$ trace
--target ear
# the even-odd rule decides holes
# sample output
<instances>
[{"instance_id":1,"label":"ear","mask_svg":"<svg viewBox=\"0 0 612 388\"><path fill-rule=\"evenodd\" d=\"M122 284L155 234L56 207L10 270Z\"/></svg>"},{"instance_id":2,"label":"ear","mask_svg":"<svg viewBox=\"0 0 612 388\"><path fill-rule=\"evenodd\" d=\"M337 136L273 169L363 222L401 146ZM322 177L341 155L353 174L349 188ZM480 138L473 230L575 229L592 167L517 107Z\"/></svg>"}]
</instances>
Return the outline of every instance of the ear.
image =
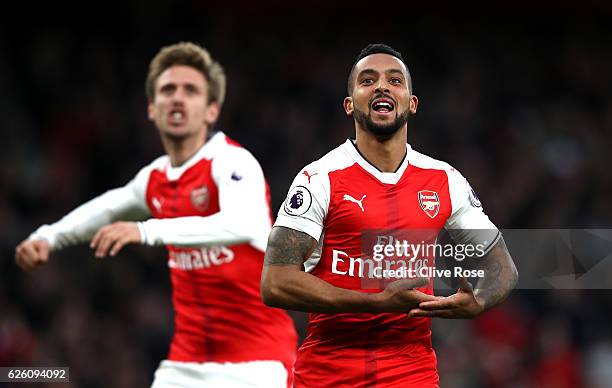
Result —
<instances>
[{"instance_id":1,"label":"ear","mask_svg":"<svg viewBox=\"0 0 612 388\"><path fill-rule=\"evenodd\" d=\"M154 103L151 101L150 100L147 106L148 117L150 121L154 121L155 119L155 114Z\"/></svg>"},{"instance_id":2,"label":"ear","mask_svg":"<svg viewBox=\"0 0 612 388\"><path fill-rule=\"evenodd\" d=\"M354 110L353 105L352 97L345 97L344 101L343 102L343 107L347 116L352 116Z\"/></svg>"},{"instance_id":3,"label":"ear","mask_svg":"<svg viewBox=\"0 0 612 388\"><path fill-rule=\"evenodd\" d=\"M220 105L216 102L212 102L207 106L205 116L205 122L208 124L212 124L216 122L220 114L221 109Z\"/></svg>"},{"instance_id":4,"label":"ear","mask_svg":"<svg viewBox=\"0 0 612 388\"><path fill-rule=\"evenodd\" d=\"M409 109L412 114L415 114L417 111L418 104L418 100L417 96L413 95L410 98L410 100Z\"/></svg>"}]
</instances>

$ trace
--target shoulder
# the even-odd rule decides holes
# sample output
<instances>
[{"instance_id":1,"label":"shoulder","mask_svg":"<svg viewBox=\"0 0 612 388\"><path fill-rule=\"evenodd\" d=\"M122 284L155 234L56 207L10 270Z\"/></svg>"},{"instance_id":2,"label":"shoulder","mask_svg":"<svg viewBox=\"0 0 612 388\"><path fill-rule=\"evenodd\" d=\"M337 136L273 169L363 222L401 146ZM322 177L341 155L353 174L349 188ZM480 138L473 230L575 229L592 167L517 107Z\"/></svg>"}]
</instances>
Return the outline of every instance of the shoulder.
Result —
<instances>
[{"instance_id":1,"label":"shoulder","mask_svg":"<svg viewBox=\"0 0 612 388\"><path fill-rule=\"evenodd\" d=\"M163 172L169 164L169 158L166 154L157 158L147 165L140 169L134 178L128 183L127 187L131 187L134 191L144 196L146 189L149 184L151 176L153 171L158 171Z\"/></svg>"},{"instance_id":2,"label":"shoulder","mask_svg":"<svg viewBox=\"0 0 612 388\"><path fill-rule=\"evenodd\" d=\"M313 173L325 175L331 172L344 169L354 164L355 162L345 150L343 145L342 145L335 148L319 159L305 166L300 173L306 171L309 173Z\"/></svg>"},{"instance_id":3,"label":"shoulder","mask_svg":"<svg viewBox=\"0 0 612 388\"><path fill-rule=\"evenodd\" d=\"M166 155L162 155L155 159L151 162L142 168L141 168L136 177L138 179L148 178L152 171L164 171L169 164L169 157Z\"/></svg>"},{"instance_id":4,"label":"shoulder","mask_svg":"<svg viewBox=\"0 0 612 388\"><path fill-rule=\"evenodd\" d=\"M163 170L165 167L169 165L169 159L168 155L162 155L155 159L144 168L148 168L152 171L153 170Z\"/></svg>"},{"instance_id":5,"label":"shoulder","mask_svg":"<svg viewBox=\"0 0 612 388\"><path fill-rule=\"evenodd\" d=\"M224 163L237 164L241 165L246 164L259 166L259 163L255 157L250 151L234 140L226 135L222 132L219 132L215 137L214 142L215 140L214 148L211 156L213 160L220 161Z\"/></svg>"},{"instance_id":6,"label":"shoulder","mask_svg":"<svg viewBox=\"0 0 612 388\"><path fill-rule=\"evenodd\" d=\"M251 152L232 139L221 132L214 136L214 142L211 146L210 158L212 161L212 174L215 181L220 182L228 179L232 182L253 182L260 185L265 179L263 169L258 161Z\"/></svg>"},{"instance_id":7,"label":"shoulder","mask_svg":"<svg viewBox=\"0 0 612 388\"><path fill-rule=\"evenodd\" d=\"M464 176L450 164L444 161L439 160L419 152L411 148L409 148L408 154L409 162L412 166L426 170L433 170L444 171L448 178L449 182L456 183L465 180Z\"/></svg>"},{"instance_id":8,"label":"shoulder","mask_svg":"<svg viewBox=\"0 0 612 388\"><path fill-rule=\"evenodd\" d=\"M324 201L329 197L330 187L329 173L333 171L347 167L351 164L349 158L342 149L342 147L337 147L319 159L308 164L299 170L292 183L286 201L285 212L290 215L298 215L297 210L301 210L310 208L310 204L313 197ZM304 203L303 207L294 204L297 202ZM287 202L291 205L287 208Z\"/></svg>"},{"instance_id":9,"label":"shoulder","mask_svg":"<svg viewBox=\"0 0 612 388\"><path fill-rule=\"evenodd\" d=\"M456 171L449 163L434 158L417 151L410 147L408 151L408 160L410 164L416 167L423 169L442 170L448 172L452 172Z\"/></svg>"}]
</instances>

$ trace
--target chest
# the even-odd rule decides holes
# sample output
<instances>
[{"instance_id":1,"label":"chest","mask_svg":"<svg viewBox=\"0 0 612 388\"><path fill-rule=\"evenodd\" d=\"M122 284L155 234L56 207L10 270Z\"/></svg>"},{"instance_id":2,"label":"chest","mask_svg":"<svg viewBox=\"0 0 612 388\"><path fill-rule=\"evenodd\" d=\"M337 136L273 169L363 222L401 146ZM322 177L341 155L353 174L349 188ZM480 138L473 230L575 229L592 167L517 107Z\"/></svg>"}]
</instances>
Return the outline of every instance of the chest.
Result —
<instances>
[{"instance_id":1,"label":"chest","mask_svg":"<svg viewBox=\"0 0 612 388\"><path fill-rule=\"evenodd\" d=\"M409 167L396 184L384 184L366 172L356 169L330 174L330 204L326 221L326 233L345 234L362 233L369 230L442 229L452 210L446 172L439 170L423 170Z\"/></svg>"},{"instance_id":2,"label":"chest","mask_svg":"<svg viewBox=\"0 0 612 388\"><path fill-rule=\"evenodd\" d=\"M159 170L152 171L149 180L146 193L146 201L153 217L158 218L169 218L191 216L206 216L219 212L218 189L212 177L210 160L202 160L188 169L177 179L169 180L165 171Z\"/></svg>"}]
</instances>

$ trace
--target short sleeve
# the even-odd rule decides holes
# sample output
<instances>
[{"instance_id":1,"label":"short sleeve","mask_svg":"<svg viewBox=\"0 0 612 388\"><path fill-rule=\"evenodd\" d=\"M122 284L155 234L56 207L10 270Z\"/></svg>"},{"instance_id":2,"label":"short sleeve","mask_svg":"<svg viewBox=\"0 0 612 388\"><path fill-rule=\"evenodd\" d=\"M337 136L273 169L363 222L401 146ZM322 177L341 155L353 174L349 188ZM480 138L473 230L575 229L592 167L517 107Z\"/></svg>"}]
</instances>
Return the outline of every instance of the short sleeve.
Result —
<instances>
[{"instance_id":1,"label":"short sleeve","mask_svg":"<svg viewBox=\"0 0 612 388\"><path fill-rule=\"evenodd\" d=\"M220 207L222 211L246 214L262 213L269 223L269 216L266 195L267 194L265 178L261 166L253 155L245 149L236 147L231 147L222 155L220 155L213 160L212 169L213 178L220 192Z\"/></svg>"},{"instance_id":2,"label":"short sleeve","mask_svg":"<svg viewBox=\"0 0 612 388\"><path fill-rule=\"evenodd\" d=\"M329 178L327 173L323 171L318 171L316 167L310 165L298 173L293 182L285 200L281 206L275 225L290 228L308 234L319 242L323 229L323 224L329 207L330 189Z\"/></svg>"},{"instance_id":3,"label":"short sleeve","mask_svg":"<svg viewBox=\"0 0 612 388\"><path fill-rule=\"evenodd\" d=\"M493 224L485 213L480 201L466 179L456 170L452 168L447 171L449 183L449 188L452 206L452 212L445 225L445 227L451 236L457 243L474 245L481 244L485 247L484 252L488 253L489 249L497 242L501 235L497 227Z\"/></svg>"}]
</instances>

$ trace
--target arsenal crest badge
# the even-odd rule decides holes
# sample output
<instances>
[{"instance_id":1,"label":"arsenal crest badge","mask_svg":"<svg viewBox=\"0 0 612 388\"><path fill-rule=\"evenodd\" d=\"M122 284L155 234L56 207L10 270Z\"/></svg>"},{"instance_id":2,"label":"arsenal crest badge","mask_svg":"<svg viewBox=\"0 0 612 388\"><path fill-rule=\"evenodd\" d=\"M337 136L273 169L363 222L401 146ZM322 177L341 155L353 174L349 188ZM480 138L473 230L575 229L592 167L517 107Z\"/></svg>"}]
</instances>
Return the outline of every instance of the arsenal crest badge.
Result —
<instances>
[{"instance_id":1,"label":"arsenal crest badge","mask_svg":"<svg viewBox=\"0 0 612 388\"><path fill-rule=\"evenodd\" d=\"M193 205L196 209L200 211L204 211L208 208L210 200L208 187L205 185L196 188L192 190L191 195L191 201Z\"/></svg>"},{"instance_id":2,"label":"arsenal crest badge","mask_svg":"<svg viewBox=\"0 0 612 388\"><path fill-rule=\"evenodd\" d=\"M436 217L439 212L440 208L440 203L439 198L437 192L426 190L422 190L418 192L418 197L419 203L423 211L432 219Z\"/></svg>"}]
</instances>

